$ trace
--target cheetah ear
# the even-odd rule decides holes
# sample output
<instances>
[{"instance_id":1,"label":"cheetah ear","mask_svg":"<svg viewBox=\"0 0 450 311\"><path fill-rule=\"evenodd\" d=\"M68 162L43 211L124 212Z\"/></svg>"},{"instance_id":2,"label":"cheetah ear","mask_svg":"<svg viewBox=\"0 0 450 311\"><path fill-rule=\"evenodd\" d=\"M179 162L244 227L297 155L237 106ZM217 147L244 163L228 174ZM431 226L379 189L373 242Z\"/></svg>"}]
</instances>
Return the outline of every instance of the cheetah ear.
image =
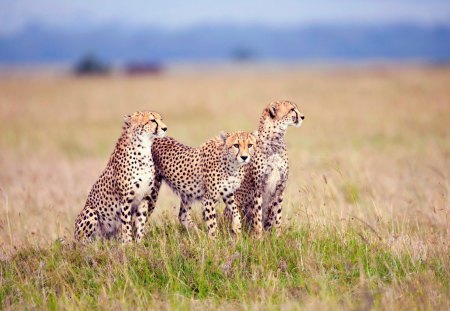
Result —
<instances>
[{"instance_id":1,"label":"cheetah ear","mask_svg":"<svg viewBox=\"0 0 450 311\"><path fill-rule=\"evenodd\" d=\"M123 117L123 120L125 124L125 126L130 126L131 124L131 115L127 115Z\"/></svg>"},{"instance_id":2,"label":"cheetah ear","mask_svg":"<svg viewBox=\"0 0 450 311\"><path fill-rule=\"evenodd\" d=\"M276 114L276 107L273 103L269 105L268 110L271 118L275 118Z\"/></svg>"},{"instance_id":3,"label":"cheetah ear","mask_svg":"<svg viewBox=\"0 0 450 311\"><path fill-rule=\"evenodd\" d=\"M221 131L220 134L220 138L225 142L229 135L227 132L223 131Z\"/></svg>"}]
</instances>

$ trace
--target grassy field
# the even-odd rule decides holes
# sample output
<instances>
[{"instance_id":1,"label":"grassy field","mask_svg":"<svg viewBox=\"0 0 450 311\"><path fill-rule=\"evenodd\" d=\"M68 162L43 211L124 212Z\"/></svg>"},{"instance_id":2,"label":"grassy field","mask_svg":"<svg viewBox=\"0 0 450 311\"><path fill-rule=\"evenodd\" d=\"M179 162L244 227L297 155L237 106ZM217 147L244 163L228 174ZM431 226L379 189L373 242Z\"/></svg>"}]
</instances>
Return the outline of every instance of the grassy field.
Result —
<instances>
[{"instance_id":1,"label":"grassy field","mask_svg":"<svg viewBox=\"0 0 450 311\"><path fill-rule=\"evenodd\" d=\"M157 77L127 78L16 77L0 79L0 309L44 308L53 309L147 309L323 309L448 310L450 306L450 125L450 69L412 68L393 68L273 70L216 72L212 71L170 73ZM306 119L302 127L289 129L287 136L291 171L285 196L282 237L267 235L257 242L244 234L238 241L232 238L222 223L218 241L209 241L205 234L192 235L181 229L177 221L178 199L164 186L144 242L135 246L123 247L112 241L81 248L71 244L74 219L83 206L90 188L104 167L121 130L122 116L138 109L156 110L162 114L172 136L187 144L195 146L225 130L255 130L263 107L274 99L290 99L297 102ZM195 220L201 226L200 209L196 204Z\"/></svg>"}]
</instances>

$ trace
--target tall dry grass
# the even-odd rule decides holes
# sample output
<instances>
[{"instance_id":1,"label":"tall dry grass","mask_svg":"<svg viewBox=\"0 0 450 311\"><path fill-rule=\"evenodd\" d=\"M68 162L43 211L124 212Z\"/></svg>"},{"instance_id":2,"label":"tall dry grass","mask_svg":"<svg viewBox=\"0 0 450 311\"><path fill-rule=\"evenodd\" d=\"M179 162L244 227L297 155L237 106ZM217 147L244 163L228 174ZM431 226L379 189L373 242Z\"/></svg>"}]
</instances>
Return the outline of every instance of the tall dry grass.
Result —
<instances>
[{"instance_id":1,"label":"tall dry grass","mask_svg":"<svg viewBox=\"0 0 450 311\"><path fill-rule=\"evenodd\" d=\"M262 107L273 99L286 98L296 101L307 118L301 129L288 129L288 140L291 172L286 195L286 216L303 222L307 213L315 220L327 224L357 216L375 227L389 223L401 232L406 227L413 232L444 236L448 225L450 153L450 78L448 70L417 69L397 69L379 70L343 70L220 74L208 72L200 74L169 75L152 78L125 78L87 79L61 78L0 80L0 183L2 191L2 221L1 240L3 245L17 245L33 237L42 242L53 240L63 234L71 234L73 219L82 206L90 186L103 168L121 130L122 116L137 109L149 109L161 112L169 126L169 134L187 144L198 145L221 130L255 130ZM157 212L166 210L175 215L173 208L178 200L167 191L163 192Z\"/></svg>"}]
</instances>

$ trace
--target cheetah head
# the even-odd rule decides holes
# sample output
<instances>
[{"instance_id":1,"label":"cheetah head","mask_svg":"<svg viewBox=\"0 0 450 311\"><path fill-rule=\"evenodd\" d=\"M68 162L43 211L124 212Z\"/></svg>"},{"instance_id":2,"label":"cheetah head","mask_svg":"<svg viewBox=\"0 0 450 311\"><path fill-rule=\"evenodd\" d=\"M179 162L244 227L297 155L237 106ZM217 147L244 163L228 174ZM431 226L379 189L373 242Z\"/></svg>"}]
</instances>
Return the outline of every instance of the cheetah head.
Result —
<instances>
[{"instance_id":1,"label":"cheetah head","mask_svg":"<svg viewBox=\"0 0 450 311\"><path fill-rule=\"evenodd\" d=\"M167 126L162 122L162 118L159 114L155 112L143 111L137 111L132 114L125 117L123 122L125 122L124 129L129 130L133 133L139 136L143 136L151 139L154 137L160 138L165 136L167 130Z\"/></svg>"},{"instance_id":2,"label":"cheetah head","mask_svg":"<svg viewBox=\"0 0 450 311\"><path fill-rule=\"evenodd\" d=\"M221 138L225 145L227 153L230 159L237 162L239 165L243 165L249 163L254 153L254 146L256 143L256 136L252 133L238 131L231 133L221 132Z\"/></svg>"},{"instance_id":3,"label":"cheetah head","mask_svg":"<svg viewBox=\"0 0 450 311\"><path fill-rule=\"evenodd\" d=\"M271 102L265 109L262 116L269 120L272 126L279 129L284 131L290 126L300 127L304 119L304 115L299 111L297 105L291 101L285 100Z\"/></svg>"}]
</instances>

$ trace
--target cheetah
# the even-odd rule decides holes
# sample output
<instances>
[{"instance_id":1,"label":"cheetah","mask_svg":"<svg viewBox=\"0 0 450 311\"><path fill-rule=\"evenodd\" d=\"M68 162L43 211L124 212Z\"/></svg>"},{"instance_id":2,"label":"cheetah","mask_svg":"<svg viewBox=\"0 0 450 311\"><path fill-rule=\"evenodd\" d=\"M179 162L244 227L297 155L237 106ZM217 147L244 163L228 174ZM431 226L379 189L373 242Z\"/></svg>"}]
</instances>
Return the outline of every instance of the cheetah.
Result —
<instances>
[{"instance_id":1,"label":"cheetah","mask_svg":"<svg viewBox=\"0 0 450 311\"><path fill-rule=\"evenodd\" d=\"M76 219L74 234L76 241L87 242L98 236L106 238L115 237L120 230L123 243L130 243L135 238L136 242L140 241L144 233L144 229L147 218L147 214L150 190L154 180L155 170L151 153L152 140L156 137L164 137L167 127L158 113L143 111L138 111L124 118L124 124L122 133L105 169L93 186L89 194L84 208Z\"/></svg>"},{"instance_id":2,"label":"cheetah","mask_svg":"<svg viewBox=\"0 0 450 311\"><path fill-rule=\"evenodd\" d=\"M203 208L203 218L206 223L209 237L216 237L216 218L215 205L220 197L231 211L232 223L232 232L237 235L241 232L241 219L234 200L234 191L239 187L244 176L243 167L250 163L254 150L256 139L252 133L240 132L229 133L221 132L220 136L206 142L198 148L186 146L170 137L155 139L152 150L156 171L155 182L153 186L149 208L149 216L154 209L162 180L181 198L179 217L179 221L186 229L195 228L190 215L191 204L196 201L201 201Z\"/></svg>"},{"instance_id":3,"label":"cheetah","mask_svg":"<svg viewBox=\"0 0 450 311\"><path fill-rule=\"evenodd\" d=\"M245 176L241 186L235 193L235 197L238 206L238 210L242 212L249 223L254 235L258 238L261 236L263 227L263 213L264 215L264 230L270 230L273 226L279 234L281 222L283 195L288 177L289 166L285 138L285 134L289 126L300 127L305 117L300 113L296 104L290 101L284 100L270 103L264 110L260 118L254 155L250 165L245 167ZM225 208L225 218L230 219L230 210Z\"/></svg>"}]
</instances>

